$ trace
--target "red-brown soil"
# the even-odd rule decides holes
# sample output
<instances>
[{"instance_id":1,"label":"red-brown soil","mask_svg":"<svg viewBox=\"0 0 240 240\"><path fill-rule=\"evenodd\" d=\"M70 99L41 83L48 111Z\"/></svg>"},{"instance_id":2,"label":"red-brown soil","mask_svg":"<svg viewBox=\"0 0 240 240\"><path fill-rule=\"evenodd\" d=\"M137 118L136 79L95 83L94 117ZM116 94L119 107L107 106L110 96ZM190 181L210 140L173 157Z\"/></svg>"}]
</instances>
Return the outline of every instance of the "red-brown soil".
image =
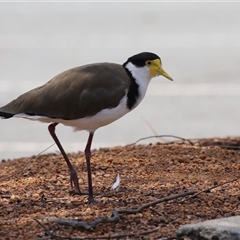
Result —
<instances>
[{"instance_id":1,"label":"red-brown soil","mask_svg":"<svg viewBox=\"0 0 240 240\"><path fill-rule=\"evenodd\" d=\"M102 203L97 205L88 205L86 196L70 196L69 176L67 167L61 155L57 154L40 155L39 157L24 158L10 161L4 161L0 166L0 239L50 239L50 234L64 236L99 239L104 236L114 238L114 234L123 234L123 239L174 239L176 230L183 224L193 223L210 219L231 216L240 214L240 180L230 181L238 178L240 174L240 138L206 139L193 144L176 142L169 144L163 144L135 145L123 147L108 148L93 151L92 158L92 166L93 182L96 199ZM161 198L183 193L194 189L198 194L183 197L153 205L133 214L119 213L119 222L100 223L92 230L61 225L47 221L46 217L53 217L83 221L87 223L102 217L110 218L114 209L133 209ZM87 188L86 167L84 154L80 152L69 156L79 175L81 187L85 192ZM118 172L122 182L116 191L110 188ZM130 233L134 235L126 236ZM43 226L36 221L37 219Z\"/></svg>"}]
</instances>

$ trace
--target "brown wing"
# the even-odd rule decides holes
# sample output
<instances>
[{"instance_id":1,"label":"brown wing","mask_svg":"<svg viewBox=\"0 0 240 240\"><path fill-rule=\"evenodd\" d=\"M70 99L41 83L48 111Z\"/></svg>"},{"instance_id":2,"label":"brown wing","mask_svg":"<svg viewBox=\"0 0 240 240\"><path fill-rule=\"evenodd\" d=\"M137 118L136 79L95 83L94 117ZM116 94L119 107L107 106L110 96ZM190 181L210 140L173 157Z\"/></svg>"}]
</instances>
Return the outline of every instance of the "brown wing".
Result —
<instances>
[{"instance_id":1,"label":"brown wing","mask_svg":"<svg viewBox=\"0 0 240 240\"><path fill-rule=\"evenodd\" d=\"M121 65L109 63L98 63L75 68L63 72L56 76L44 85L27 92L0 109L0 111L13 114L25 113L31 115L41 115L53 118L74 119L82 118L88 116L92 116L103 109L116 107L125 94L130 84L129 77L124 69Z\"/></svg>"}]
</instances>

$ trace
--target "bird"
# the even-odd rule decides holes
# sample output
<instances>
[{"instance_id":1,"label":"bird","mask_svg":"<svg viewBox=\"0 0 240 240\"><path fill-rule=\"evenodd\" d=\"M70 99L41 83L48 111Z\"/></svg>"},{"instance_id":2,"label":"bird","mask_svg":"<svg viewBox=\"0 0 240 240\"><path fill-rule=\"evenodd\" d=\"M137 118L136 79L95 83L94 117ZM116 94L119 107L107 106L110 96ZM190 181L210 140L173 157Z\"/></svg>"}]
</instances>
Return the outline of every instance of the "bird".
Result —
<instances>
[{"instance_id":1,"label":"bird","mask_svg":"<svg viewBox=\"0 0 240 240\"><path fill-rule=\"evenodd\" d=\"M84 151L87 166L88 192L88 203L97 203L93 193L91 167L91 147L94 134L97 129L113 122L136 108L143 99L146 93L149 84L152 78L162 75L169 80L173 81L172 77L163 69L161 59L157 54L150 52L141 52L130 57L122 64L104 62L88 64L67 70L57 75L43 85L33 89L21 95L4 106L0 108L0 118L7 119L14 117L43 122L48 124L48 131L59 149L68 167L70 178L70 185L77 194L83 194L79 185L77 172L69 159L55 132L56 126L59 124L72 127L77 131L85 130L89 132L87 143Z\"/></svg>"}]
</instances>

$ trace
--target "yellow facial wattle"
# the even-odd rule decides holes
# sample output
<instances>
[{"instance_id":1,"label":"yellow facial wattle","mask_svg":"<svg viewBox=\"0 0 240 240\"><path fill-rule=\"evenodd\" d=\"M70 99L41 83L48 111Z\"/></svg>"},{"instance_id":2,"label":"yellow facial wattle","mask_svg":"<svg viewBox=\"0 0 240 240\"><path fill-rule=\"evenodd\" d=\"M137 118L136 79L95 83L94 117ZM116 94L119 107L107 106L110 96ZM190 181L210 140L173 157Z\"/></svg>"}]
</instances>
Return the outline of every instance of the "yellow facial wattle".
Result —
<instances>
[{"instance_id":1,"label":"yellow facial wattle","mask_svg":"<svg viewBox=\"0 0 240 240\"><path fill-rule=\"evenodd\" d=\"M161 75L172 81L173 81L172 77L162 68L162 64L160 60L161 59L157 59L153 60L150 60L146 61L146 65L149 66L150 70L150 74L151 78L155 77L159 75Z\"/></svg>"}]
</instances>

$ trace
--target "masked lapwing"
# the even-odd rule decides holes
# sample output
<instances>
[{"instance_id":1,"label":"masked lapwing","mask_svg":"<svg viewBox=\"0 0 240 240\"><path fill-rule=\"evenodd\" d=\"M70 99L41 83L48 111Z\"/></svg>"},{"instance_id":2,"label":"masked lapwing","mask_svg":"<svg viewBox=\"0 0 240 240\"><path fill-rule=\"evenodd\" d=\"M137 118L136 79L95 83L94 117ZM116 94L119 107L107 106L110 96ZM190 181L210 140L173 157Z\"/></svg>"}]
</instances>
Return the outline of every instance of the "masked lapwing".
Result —
<instances>
[{"instance_id":1,"label":"masked lapwing","mask_svg":"<svg viewBox=\"0 0 240 240\"><path fill-rule=\"evenodd\" d=\"M85 130L89 132L89 135L85 150L85 155L87 167L88 181L88 200L91 204L95 202L93 194L91 170L90 160L91 156L91 147L93 136L96 130L101 127L107 125L120 118L138 106L144 97L151 78L161 75L172 81L172 78L163 70L161 60L159 56L153 53L147 52L142 52L131 57L122 65L111 63L98 63L86 65L70 69L59 74L43 85L27 92L17 98L6 105L0 108L0 117L6 119L13 117L24 118L31 120L35 120L46 123L51 123L48 127L49 132L63 156L68 166L70 174L70 184L78 194L82 193L79 186L78 177L77 173L67 156L60 142L55 133L55 127L60 123L64 125L72 127L76 130Z\"/></svg>"}]
</instances>

